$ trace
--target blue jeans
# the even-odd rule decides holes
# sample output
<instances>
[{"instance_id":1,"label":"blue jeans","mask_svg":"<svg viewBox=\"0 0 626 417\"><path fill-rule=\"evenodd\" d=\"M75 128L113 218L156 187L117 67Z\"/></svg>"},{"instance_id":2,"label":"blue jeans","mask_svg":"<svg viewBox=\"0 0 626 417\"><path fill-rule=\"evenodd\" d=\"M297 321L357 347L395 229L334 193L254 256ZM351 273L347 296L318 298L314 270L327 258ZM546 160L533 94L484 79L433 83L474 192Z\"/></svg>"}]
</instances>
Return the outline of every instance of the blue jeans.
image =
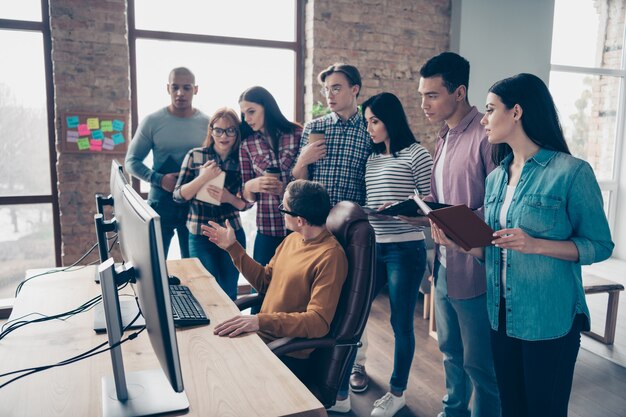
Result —
<instances>
[{"instance_id":1,"label":"blue jeans","mask_svg":"<svg viewBox=\"0 0 626 417\"><path fill-rule=\"evenodd\" d=\"M268 264L271 259L274 255L277 248L284 239L284 237L280 237L265 235L257 232L254 245L253 255L253 259L260 263L260 264L264 266Z\"/></svg>"},{"instance_id":2,"label":"blue jeans","mask_svg":"<svg viewBox=\"0 0 626 417\"><path fill-rule=\"evenodd\" d=\"M490 339L490 325L488 320L485 294L474 298L461 300L448 297L447 288L446 269L436 262L435 273L435 311L439 348L444 357L443 361L447 394L443 397L443 410L446 417L468 416L477 417L500 417L500 402L493 361ZM474 395L471 413L468 408L473 389Z\"/></svg>"},{"instance_id":3,"label":"blue jeans","mask_svg":"<svg viewBox=\"0 0 626 417\"><path fill-rule=\"evenodd\" d=\"M389 288L389 298L391 315L390 320L394 334L394 366L390 382L390 388L395 392L402 392L406 390L407 383L415 348L414 325L415 306L417 301L419 288L426 265L426 250L424 240L414 241L376 244L376 279L375 296L387 283ZM349 380L349 372L343 379L339 392L340 396L347 395ZM355 349L352 362L356 353Z\"/></svg>"},{"instance_id":4,"label":"blue jeans","mask_svg":"<svg viewBox=\"0 0 626 417\"><path fill-rule=\"evenodd\" d=\"M190 256L188 241L189 241L189 233L186 224L188 213L188 204L181 204L175 203L172 198L170 193L167 198L160 200L148 200L148 204L161 216L161 232L163 243L164 255L167 257L171 241L174 235L174 230L177 231L180 250L182 258L189 258Z\"/></svg>"},{"instance_id":5,"label":"blue jeans","mask_svg":"<svg viewBox=\"0 0 626 417\"><path fill-rule=\"evenodd\" d=\"M189 241L190 255L199 259L205 268L213 275L220 286L229 297L233 300L237 299L237 285L239 272L234 265L230 256L226 251L220 248L209 240L206 236L200 235L189 234ZM245 234L243 229L235 230L235 235L238 242L245 248Z\"/></svg>"}]
</instances>

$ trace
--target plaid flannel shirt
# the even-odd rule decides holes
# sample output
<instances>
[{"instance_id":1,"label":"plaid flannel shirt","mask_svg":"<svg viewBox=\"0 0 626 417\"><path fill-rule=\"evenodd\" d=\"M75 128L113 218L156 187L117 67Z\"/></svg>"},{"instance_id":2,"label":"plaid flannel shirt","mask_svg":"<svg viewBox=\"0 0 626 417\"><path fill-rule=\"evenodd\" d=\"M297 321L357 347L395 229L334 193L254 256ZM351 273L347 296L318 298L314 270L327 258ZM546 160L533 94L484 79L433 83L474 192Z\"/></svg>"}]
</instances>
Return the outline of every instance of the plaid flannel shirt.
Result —
<instances>
[{"instance_id":1,"label":"plaid flannel shirt","mask_svg":"<svg viewBox=\"0 0 626 417\"><path fill-rule=\"evenodd\" d=\"M237 153L231 153L227 159L223 161L213 148L202 147L191 149L185 156L173 195L175 201L181 203L186 202L179 193L182 185L192 181L199 173L198 167L210 160L215 160L226 174L224 188L236 196L241 190L241 177ZM197 235L201 235L201 226L211 220L223 225L229 219L231 225L236 231L242 227L238 209L227 203L222 203L219 207L193 198L191 202L187 222L187 227L190 233Z\"/></svg>"},{"instance_id":2,"label":"plaid flannel shirt","mask_svg":"<svg viewBox=\"0 0 626 417\"><path fill-rule=\"evenodd\" d=\"M257 132L243 140L240 148L239 159L241 170L241 176L243 184L250 180L263 175L267 167L280 167L280 179L285 185L291 180L291 171L295 162L299 147L302 130L298 128L292 133L285 133L280 137L278 155L273 151L268 143L261 134ZM257 209L257 215L256 220L258 232L268 236L284 237L287 233L282 215L277 208L282 201L282 196L273 195L265 193L257 193L256 197Z\"/></svg>"},{"instance_id":3,"label":"plaid flannel shirt","mask_svg":"<svg viewBox=\"0 0 626 417\"><path fill-rule=\"evenodd\" d=\"M345 121L341 120L336 113L332 113L311 121L305 126L301 141L300 148L304 147L308 142L309 134L312 130L324 132L326 144L326 157L308 166L309 174L309 179L319 182L324 185L329 194L332 205L345 200L354 202L360 205L364 205L366 200L365 171L367 159L371 152L372 148L370 136L367 131L366 123L360 111Z\"/></svg>"}]
</instances>

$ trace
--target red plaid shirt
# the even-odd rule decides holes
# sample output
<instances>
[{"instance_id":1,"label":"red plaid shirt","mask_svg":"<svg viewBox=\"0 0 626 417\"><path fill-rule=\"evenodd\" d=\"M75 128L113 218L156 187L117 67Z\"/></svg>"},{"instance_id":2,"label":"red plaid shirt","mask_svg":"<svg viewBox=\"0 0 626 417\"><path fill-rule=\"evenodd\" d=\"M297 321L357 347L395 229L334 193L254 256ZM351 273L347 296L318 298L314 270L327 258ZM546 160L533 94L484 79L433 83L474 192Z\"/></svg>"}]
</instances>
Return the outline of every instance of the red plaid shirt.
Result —
<instances>
[{"instance_id":1,"label":"red plaid shirt","mask_svg":"<svg viewBox=\"0 0 626 417\"><path fill-rule=\"evenodd\" d=\"M302 133L302 129L297 129L292 133L284 134L280 137L278 157L261 134L257 132L242 141L239 154L241 174L243 184L250 180L263 175L266 168L271 167L279 167L281 172L280 179L286 185L290 180L291 171L296 161ZM262 193L256 193L257 212L256 223L259 232L265 235L279 237L284 237L287 233L282 215L277 208L282 200L281 196Z\"/></svg>"}]
</instances>

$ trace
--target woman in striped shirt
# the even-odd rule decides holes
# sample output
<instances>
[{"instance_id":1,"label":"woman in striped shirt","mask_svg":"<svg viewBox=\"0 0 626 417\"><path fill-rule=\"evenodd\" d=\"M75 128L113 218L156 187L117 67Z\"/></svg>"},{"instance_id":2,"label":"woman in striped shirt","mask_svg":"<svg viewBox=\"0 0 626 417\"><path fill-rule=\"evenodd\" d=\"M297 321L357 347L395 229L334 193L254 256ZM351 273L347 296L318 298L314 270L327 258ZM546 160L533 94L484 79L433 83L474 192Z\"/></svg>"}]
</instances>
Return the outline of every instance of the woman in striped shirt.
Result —
<instances>
[{"instance_id":1,"label":"woman in striped shirt","mask_svg":"<svg viewBox=\"0 0 626 417\"><path fill-rule=\"evenodd\" d=\"M394 366L390 382L390 391L374 404L373 416L383 415L390 416L405 405L404 392L406 388L415 346L413 319L420 283L426 267L426 251L423 232L416 227L393 217L370 216L370 221L375 231L377 251L376 295L386 282L389 287L391 322L395 337ZM421 195L428 195L430 191L430 180L433 162L427 150L419 144L410 129L402 104L394 94L383 92L370 98L363 103L362 110L373 144L373 152L368 159L366 167L366 207L379 210L393 202L404 200L417 191Z\"/></svg>"}]
</instances>

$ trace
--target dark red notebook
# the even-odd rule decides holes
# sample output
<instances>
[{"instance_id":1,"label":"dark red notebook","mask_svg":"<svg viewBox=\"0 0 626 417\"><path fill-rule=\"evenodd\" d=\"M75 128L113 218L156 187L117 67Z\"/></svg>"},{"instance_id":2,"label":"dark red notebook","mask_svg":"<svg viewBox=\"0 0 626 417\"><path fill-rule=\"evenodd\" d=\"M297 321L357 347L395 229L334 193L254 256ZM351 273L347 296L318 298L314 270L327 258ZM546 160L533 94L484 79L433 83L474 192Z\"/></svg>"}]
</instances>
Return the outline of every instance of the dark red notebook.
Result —
<instances>
[{"instance_id":1,"label":"dark red notebook","mask_svg":"<svg viewBox=\"0 0 626 417\"><path fill-rule=\"evenodd\" d=\"M490 246L493 239L494 230L470 209L465 205L458 205L436 209L430 209L419 197L415 197L416 202L422 211L424 211L429 219L439 226L450 239L467 251L473 248L479 247Z\"/></svg>"}]
</instances>

